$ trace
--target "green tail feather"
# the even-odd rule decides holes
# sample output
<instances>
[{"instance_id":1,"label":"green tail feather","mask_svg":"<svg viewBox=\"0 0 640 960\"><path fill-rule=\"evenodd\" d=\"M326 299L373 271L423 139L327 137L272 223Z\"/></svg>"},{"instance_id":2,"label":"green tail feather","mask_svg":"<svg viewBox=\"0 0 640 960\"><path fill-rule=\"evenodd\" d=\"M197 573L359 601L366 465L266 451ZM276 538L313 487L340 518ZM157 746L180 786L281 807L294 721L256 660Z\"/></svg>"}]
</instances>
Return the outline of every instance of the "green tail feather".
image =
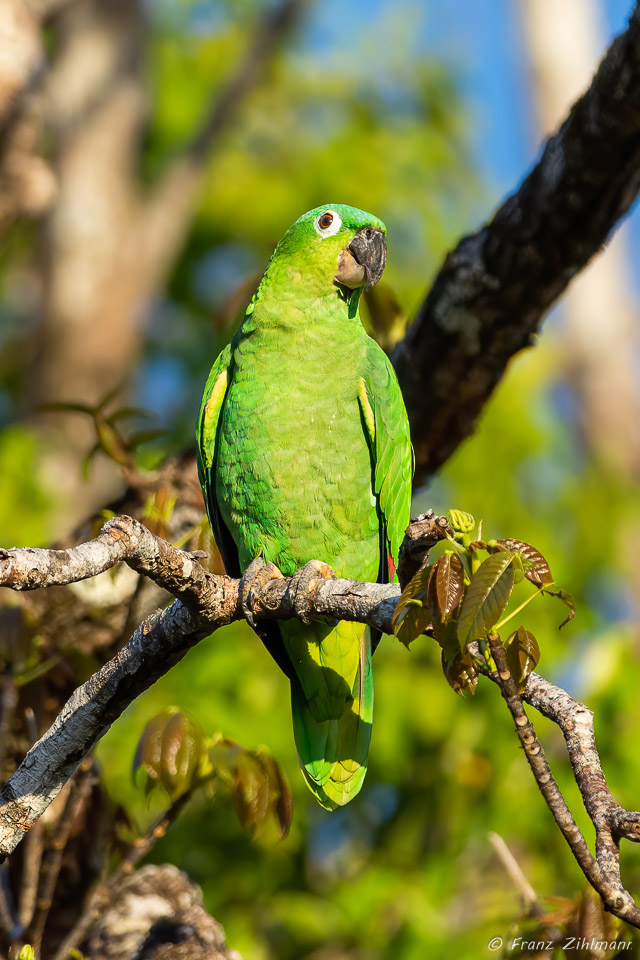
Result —
<instances>
[{"instance_id":1,"label":"green tail feather","mask_svg":"<svg viewBox=\"0 0 640 960\"><path fill-rule=\"evenodd\" d=\"M335 672L329 667L317 665L315 678L310 682L308 674L291 682L291 693L294 733L301 767L307 784L320 804L327 809L332 810L347 803L359 792L366 774L373 715L373 684L371 668L371 641L369 629L353 623L341 622L327 634L327 628L314 623L305 628L306 642L316 643L320 662L326 662L322 654L337 642L343 647L350 647L355 661L355 673L350 694L341 692L341 714L337 718ZM309 701L308 694L319 688L335 692L328 702L318 694ZM315 637L309 641L310 626ZM291 637L286 646L291 649ZM319 719L323 712L327 719Z\"/></svg>"}]
</instances>

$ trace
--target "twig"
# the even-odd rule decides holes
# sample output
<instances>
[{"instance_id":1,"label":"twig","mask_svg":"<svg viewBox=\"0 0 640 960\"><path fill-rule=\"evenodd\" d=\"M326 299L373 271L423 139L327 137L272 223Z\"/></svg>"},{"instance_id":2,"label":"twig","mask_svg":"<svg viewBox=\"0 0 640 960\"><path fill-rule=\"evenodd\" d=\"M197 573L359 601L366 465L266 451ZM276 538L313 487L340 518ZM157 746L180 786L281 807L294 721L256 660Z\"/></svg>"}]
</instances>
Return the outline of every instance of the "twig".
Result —
<instances>
[{"instance_id":1,"label":"twig","mask_svg":"<svg viewBox=\"0 0 640 960\"><path fill-rule=\"evenodd\" d=\"M94 781L92 773L92 762L90 758L85 758L69 784L69 790L64 807L56 827L52 843L46 854L39 879L35 912L26 935L27 939L39 954L47 918L51 908L66 846L74 824Z\"/></svg>"},{"instance_id":2,"label":"twig","mask_svg":"<svg viewBox=\"0 0 640 960\"><path fill-rule=\"evenodd\" d=\"M0 775L4 773L4 768L6 756L6 751L8 739L11 729L18 701L18 692L13 677L9 671L0 680Z\"/></svg>"},{"instance_id":3,"label":"twig","mask_svg":"<svg viewBox=\"0 0 640 960\"><path fill-rule=\"evenodd\" d=\"M7 936L8 942L13 943L19 935L20 931L12 895L9 883L7 863L3 863L0 867L0 922Z\"/></svg>"},{"instance_id":4,"label":"twig","mask_svg":"<svg viewBox=\"0 0 640 960\"><path fill-rule=\"evenodd\" d=\"M80 945L102 911L127 875L131 874L137 865L151 850L157 841L165 834L167 829L175 820L191 797L191 791L187 791L175 800L170 806L148 829L144 836L134 842L117 868L106 883L97 883L83 907L82 914L55 954L53 960L68 960L69 952Z\"/></svg>"},{"instance_id":5,"label":"twig","mask_svg":"<svg viewBox=\"0 0 640 960\"><path fill-rule=\"evenodd\" d=\"M597 778L597 791L595 797L590 795L590 772L572 764L574 775L584 797L589 796L585 804L596 828L596 858L591 852L569 809L552 773L533 726L524 709L522 698L508 668L505 651L499 637L494 634L489 639L491 651L497 670L487 674L499 687L514 720L516 731L537 784L556 822L586 878L599 894L608 910L636 927L640 927L640 909L636 906L630 893L623 887L620 877L618 849L612 838L611 824L606 820L605 809L607 805L602 794L602 783L609 799L613 803L603 778ZM561 691L577 709L584 706L575 703L565 692ZM529 700L528 683L524 695ZM550 706L545 699L540 701L541 705ZM596 811L595 819L589 808Z\"/></svg>"},{"instance_id":6,"label":"twig","mask_svg":"<svg viewBox=\"0 0 640 960\"><path fill-rule=\"evenodd\" d=\"M42 821L38 821L26 836L24 847L24 853L20 878L20 886L18 916L18 922L21 930L25 930L31 923L35 912L39 877L44 847L44 829Z\"/></svg>"},{"instance_id":7,"label":"twig","mask_svg":"<svg viewBox=\"0 0 640 960\"><path fill-rule=\"evenodd\" d=\"M525 876L520 866L502 837L497 832L488 832L488 838L510 879L520 895L527 915L532 917L541 916L544 912L538 901L537 894Z\"/></svg>"}]
</instances>

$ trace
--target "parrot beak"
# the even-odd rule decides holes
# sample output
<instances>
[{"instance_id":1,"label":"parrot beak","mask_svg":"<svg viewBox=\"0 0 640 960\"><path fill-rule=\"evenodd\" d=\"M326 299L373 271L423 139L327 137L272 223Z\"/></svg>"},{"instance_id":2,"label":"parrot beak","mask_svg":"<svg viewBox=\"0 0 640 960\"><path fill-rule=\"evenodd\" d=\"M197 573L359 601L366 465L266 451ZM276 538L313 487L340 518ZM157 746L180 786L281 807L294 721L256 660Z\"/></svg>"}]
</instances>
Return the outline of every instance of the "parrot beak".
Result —
<instances>
[{"instance_id":1,"label":"parrot beak","mask_svg":"<svg viewBox=\"0 0 640 960\"><path fill-rule=\"evenodd\" d=\"M358 265L363 268L366 276L366 288L368 292L379 280L383 273L386 262L386 243L384 235L380 229L368 226L359 230L349 245L347 249Z\"/></svg>"}]
</instances>

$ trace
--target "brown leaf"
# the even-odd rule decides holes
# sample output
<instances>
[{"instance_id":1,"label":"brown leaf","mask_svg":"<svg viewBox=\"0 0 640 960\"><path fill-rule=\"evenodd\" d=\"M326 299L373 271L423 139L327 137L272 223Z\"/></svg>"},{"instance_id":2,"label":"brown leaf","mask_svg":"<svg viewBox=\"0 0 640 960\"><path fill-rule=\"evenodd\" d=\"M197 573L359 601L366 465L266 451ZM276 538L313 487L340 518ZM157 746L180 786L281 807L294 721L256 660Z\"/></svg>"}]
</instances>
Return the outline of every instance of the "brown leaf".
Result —
<instances>
[{"instance_id":1,"label":"brown leaf","mask_svg":"<svg viewBox=\"0 0 640 960\"><path fill-rule=\"evenodd\" d=\"M461 600L464 590L464 567L458 554L446 553L435 562L433 571L432 580L435 580L435 596L437 600L437 613L431 608L431 614L434 619L438 616L442 621L446 621Z\"/></svg>"},{"instance_id":2,"label":"brown leaf","mask_svg":"<svg viewBox=\"0 0 640 960\"><path fill-rule=\"evenodd\" d=\"M249 751L244 751L238 755L235 763L232 799L235 812L242 826L251 831L255 837L264 825L268 814L269 802L269 780L267 772L257 756Z\"/></svg>"},{"instance_id":3,"label":"brown leaf","mask_svg":"<svg viewBox=\"0 0 640 960\"><path fill-rule=\"evenodd\" d=\"M527 677L536 666L540 658L540 651L538 643L534 635L521 626L518 630L510 635L505 643L505 651L508 668L520 692L524 689Z\"/></svg>"},{"instance_id":4,"label":"brown leaf","mask_svg":"<svg viewBox=\"0 0 640 960\"><path fill-rule=\"evenodd\" d=\"M423 565L405 587L398 601L392 621L392 628L395 636L407 647L419 636L430 623L429 605L427 599L433 566Z\"/></svg>"},{"instance_id":5,"label":"brown leaf","mask_svg":"<svg viewBox=\"0 0 640 960\"><path fill-rule=\"evenodd\" d=\"M203 755L204 743L202 732L199 726L176 710L167 710L153 718L147 724L140 739L134 759L134 773L140 766L144 766L149 779L145 785L145 793L149 792L154 782L160 785L170 797L174 798L182 795L191 789L198 772Z\"/></svg>"},{"instance_id":6,"label":"brown leaf","mask_svg":"<svg viewBox=\"0 0 640 960\"><path fill-rule=\"evenodd\" d=\"M445 676L449 684L458 695L464 696L465 690L474 695L478 680L476 667L471 655L467 652L463 655L459 655L450 662L446 660L443 650L442 659L442 668Z\"/></svg>"},{"instance_id":7,"label":"brown leaf","mask_svg":"<svg viewBox=\"0 0 640 960\"><path fill-rule=\"evenodd\" d=\"M504 538L497 541L497 544L512 552L521 555L525 576L529 581L538 586L554 582L547 559L533 546L523 541L512 538Z\"/></svg>"}]
</instances>

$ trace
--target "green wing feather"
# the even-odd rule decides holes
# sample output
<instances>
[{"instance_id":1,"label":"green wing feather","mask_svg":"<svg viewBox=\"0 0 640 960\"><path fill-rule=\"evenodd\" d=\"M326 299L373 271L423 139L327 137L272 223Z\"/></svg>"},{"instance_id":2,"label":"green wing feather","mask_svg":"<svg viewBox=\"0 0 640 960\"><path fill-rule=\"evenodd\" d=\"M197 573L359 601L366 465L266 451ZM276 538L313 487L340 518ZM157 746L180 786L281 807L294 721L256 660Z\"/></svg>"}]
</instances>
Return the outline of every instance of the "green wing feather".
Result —
<instances>
[{"instance_id":1,"label":"green wing feather","mask_svg":"<svg viewBox=\"0 0 640 960\"><path fill-rule=\"evenodd\" d=\"M219 429L224 402L231 378L231 346L227 345L213 365L206 383L197 423L197 461L198 473L210 524L228 574L232 576L240 576L237 548L222 519L216 494L215 476Z\"/></svg>"},{"instance_id":2,"label":"green wing feather","mask_svg":"<svg viewBox=\"0 0 640 960\"><path fill-rule=\"evenodd\" d=\"M362 417L372 456L374 491L381 517L381 555L382 570L390 557L393 564L386 579L394 579L399 550L410 520L411 490L414 462L406 410L395 372L387 356L375 341L369 338L367 345L366 371L361 379L359 397Z\"/></svg>"}]
</instances>

